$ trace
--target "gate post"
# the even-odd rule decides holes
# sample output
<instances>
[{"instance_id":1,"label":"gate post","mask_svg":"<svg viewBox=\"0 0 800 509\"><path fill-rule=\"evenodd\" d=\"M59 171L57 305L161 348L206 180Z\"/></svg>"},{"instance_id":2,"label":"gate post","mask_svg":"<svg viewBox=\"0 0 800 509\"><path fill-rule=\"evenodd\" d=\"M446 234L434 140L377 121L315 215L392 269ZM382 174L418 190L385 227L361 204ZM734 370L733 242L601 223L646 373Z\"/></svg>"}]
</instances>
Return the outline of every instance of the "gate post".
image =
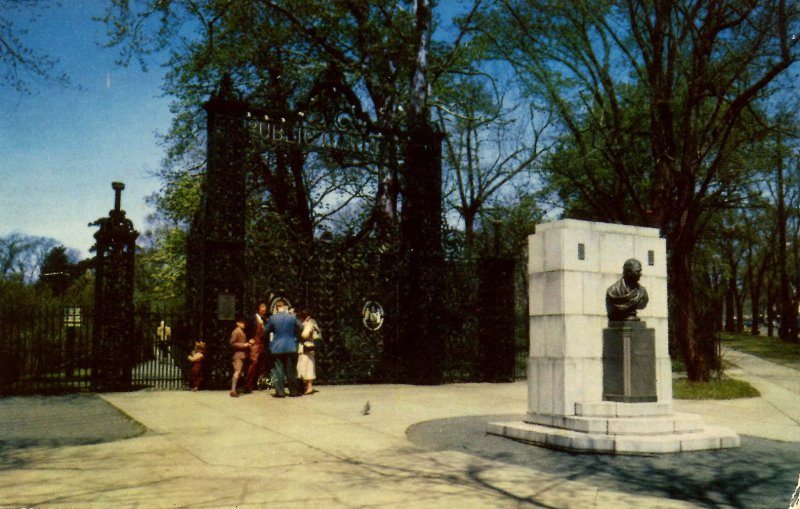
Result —
<instances>
[{"instance_id":1,"label":"gate post","mask_svg":"<svg viewBox=\"0 0 800 509\"><path fill-rule=\"evenodd\" d=\"M133 356L134 306L133 299L134 279L135 241L139 234L134 229L132 223L120 207L121 193L125 186L118 181L111 184L115 192L115 205L108 218L100 218L88 226L99 226L99 230L94 234L96 241L94 248L96 252L95 267L96 273L94 310L92 390L99 391L127 390L131 387Z\"/></svg>"},{"instance_id":2,"label":"gate post","mask_svg":"<svg viewBox=\"0 0 800 509\"><path fill-rule=\"evenodd\" d=\"M510 382L514 380L515 346L514 332L515 322L514 279L514 259L500 257L488 257L480 260L478 264L479 280L478 292L479 308L479 345L478 370L484 382Z\"/></svg>"},{"instance_id":3,"label":"gate post","mask_svg":"<svg viewBox=\"0 0 800 509\"><path fill-rule=\"evenodd\" d=\"M247 106L236 99L230 77L226 75L222 80L219 91L204 105L207 115L207 163L201 208L195 218L188 248L187 270L193 272L188 275L187 301L192 306L189 311L196 325L190 329L193 336L190 341L201 340L206 342L207 353L204 376L208 385L215 386L227 381L229 352L227 339L234 326L236 315L244 316L245 260L245 231L246 213L245 159L248 138L244 122Z\"/></svg>"},{"instance_id":4,"label":"gate post","mask_svg":"<svg viewBox=\"0 0 800 509\"><path fill-rule=\"evenodd\" d=\"M442 194L441 149L442 135L426 123L414 127L410 130L407 150L402 218L402 244L406 275L401 304L402 322L400 326L402 341L400 346L401 364L407 371L409 382L419 384L440 384L443 380L443 358L446 353L443 330L444 306L442 299L444 264L444 255L442 245Z\"/></svg>"}]
</instances>

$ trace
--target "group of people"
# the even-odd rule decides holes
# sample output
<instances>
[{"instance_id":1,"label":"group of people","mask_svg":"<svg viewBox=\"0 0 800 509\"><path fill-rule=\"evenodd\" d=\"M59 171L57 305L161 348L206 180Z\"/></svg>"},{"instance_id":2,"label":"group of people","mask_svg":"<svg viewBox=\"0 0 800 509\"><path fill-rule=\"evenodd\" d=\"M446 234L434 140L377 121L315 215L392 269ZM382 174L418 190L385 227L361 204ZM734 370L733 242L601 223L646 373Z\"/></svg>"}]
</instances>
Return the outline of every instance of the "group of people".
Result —
<instances>
[{"instance_id":1,"label":"group of people","mask_svg":"<svg viewBox=\"0 0 800 509\"><path fill-rule=\"evenodd\" d=\"M237 318L235 327L230 336L230 345L233 350L232 362L233 368L230 396L237 397L241 394L248 394L257 388L258 379L267 371L271 371L275 392L273 396L278 398L314 394L313 382L316 378L315 367L315 341L322 339L318 323L305 311L294 313L285 300L279 299L274 304L274 312L267 318L267 303L260 303L250 321L242 317ZM304 381L304 388L299 382Z\"/></svg>"}]
</instances>

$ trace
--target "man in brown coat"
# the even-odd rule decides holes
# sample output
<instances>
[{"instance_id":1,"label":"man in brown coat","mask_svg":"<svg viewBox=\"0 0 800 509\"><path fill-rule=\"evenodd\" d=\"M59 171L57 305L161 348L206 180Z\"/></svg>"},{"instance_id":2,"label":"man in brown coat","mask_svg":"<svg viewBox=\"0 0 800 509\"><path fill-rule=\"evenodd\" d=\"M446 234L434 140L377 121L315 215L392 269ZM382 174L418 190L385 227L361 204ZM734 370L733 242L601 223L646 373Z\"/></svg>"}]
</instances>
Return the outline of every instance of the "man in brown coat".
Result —
<instances>
[{"instance_id":1,"label":"man in brown coat","mask_svg":"<svg viewBox=\"0 0 800 509\"><path fill-rule=\"evenodd\" d=\"M264 330L264 321L267 311L267 307L266 303L260 303L253 317L251 337L249 340L250 348L250 353L249 358L250 362L245 383L242 392L247 393L251 392L256 387L259 376L265 371L264 360L265 337Z\"/></svg>"}]
</instances>

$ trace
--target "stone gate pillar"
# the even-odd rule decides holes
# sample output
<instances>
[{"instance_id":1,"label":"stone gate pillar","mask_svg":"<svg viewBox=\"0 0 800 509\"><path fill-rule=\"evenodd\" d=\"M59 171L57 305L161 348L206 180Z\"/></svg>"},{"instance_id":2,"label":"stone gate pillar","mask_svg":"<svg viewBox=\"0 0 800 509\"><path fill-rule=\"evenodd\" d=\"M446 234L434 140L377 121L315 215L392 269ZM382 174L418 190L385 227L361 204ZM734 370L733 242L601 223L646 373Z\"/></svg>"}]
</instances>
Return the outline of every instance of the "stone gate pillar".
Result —
<instances>
[{"instance_id":1,"label":"stone gate pillar","mask_svg":"<svg viewBox=\"0 0 800 509\"><path fill-rule=\"evenodd\" d=\"M190 320L195 321L191 329L195 340L204 340L207 348L206 377L207 385L213 386L226 384L229 376L229 353L228 338L234 326L236 316L245 314L244 294L246 273L245 262L246 189L245 174L245 161L247 156L248 138L245 125L246 107L235 95L230 78L226 76L222 81L219 91L204 105L207 115L207 163L201 207L192 226L187 267L189 283L187 301L190 305Z\"/></svg>"},{"instance_id":2,"label":"stone gate pillar","mask_svg":"<svg viewBox=\"0 0 800 509\"><path fill-rule=\"evenodd\" d=\"M409 134L406 162L401 234L405 273L403 290L400 304L402 320L400 327L402 336L399 348L403 366L406 370L409 382L420 384L437 384L443 382L443 365L444 347L443 320L444 312L442 299L444 264L442 241L441 147L442 135L427 124L412 128Z\"/></svg>"},{"instance_id":3,"label":"stone gate pillar","mask_svg":"<svg viewBox=\"0 0 800 509\"><path fill-rule=\"evenodd\" d=\"M515 374L515 342L514 333L515 327L514 274L515 263L513 259L495 256L480 259L478 265L479 284L478 289L479 310L478 314L479 344L479 371L483 382L513 382Z\"/></svg>"},{"instance_id":4,"label":"stone gate pillar","mask_svg":"<svg viewBox=\"0 0 800 509\"><path fill-rule=\"evenodd\" d=\"M139 234L135 231L132 223L121 208L121 193L125 186L118 181L111 184L115 192L115 203L107 218L101 218L89 225L100 227L95 234L95 301L94 308L92 390L100 391L129 390L131 383L134 347L135 313L133 297L134 282L135 241Z\"/></svg>"}]
</instances>

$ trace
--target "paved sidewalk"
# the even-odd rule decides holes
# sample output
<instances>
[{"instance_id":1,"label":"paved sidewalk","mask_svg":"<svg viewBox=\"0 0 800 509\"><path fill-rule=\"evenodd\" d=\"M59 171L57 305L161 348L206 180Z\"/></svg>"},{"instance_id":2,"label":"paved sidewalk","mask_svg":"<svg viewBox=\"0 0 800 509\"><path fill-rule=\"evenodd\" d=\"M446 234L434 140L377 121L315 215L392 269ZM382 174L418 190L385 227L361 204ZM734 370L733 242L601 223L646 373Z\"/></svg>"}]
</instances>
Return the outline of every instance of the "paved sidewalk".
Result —
<instances>
[{"instance_id":1,"label":"paved sidewalk","mask_svg":"<svg viewBox=\"0 0 800 509\"><path fill-rule=\"evenodd\" d=\"M86 445L27 443L27 447L0 449L0 507L105 508L159 508L190 507L219 508L363 507L442 508L522 507L545 508L786 508L800 472L800 428L794 411L800 408L800 395L792 389L798 373L782 372L761 361L727 355L741 367L734 375L748 380L761 390L764 397L732 401L674 402L677 411L699 412L708 423L731 427L743 435L741 449L642 457L575 454L526 445L484 433L488 420L521 418L527 409L527 385L523 382L508 384L462 384L428 387L400 385L323 386L311 397L276 399L263 392L233 399L225 391L116 393L101 395L115 416L119 410L130 417L128 438ZM0 412L0 433L9 418ZM368 400L370 411L362 413Z\"/></svg>"},{"instance_id":2,"label":"paved sidewalk","mask_svg":"<svg viewBox=\"0 0 800 509\"><path fill-rule=\"evenodd\" d=\"M800 394L800 374L798 370L762 360L758 357L730 349L724 349L723 358L735 364L737 368L727 371L731 376L748 381L760 391L761 397L771 404L778 412L783 414L794 423L800 425L800 405L798 401Z\"/></svg>"},{"instance_id":3,"label":"paved sidewalk","mask_svg":"<svg viewBox=\"0 0 800 509\"><path fill-rule=\"evenodd\" d=\"M800 442L800 371L773 363L748 354L725 348L722 358L736 365L726 370L726 375L749 382L760 392L760 397L725 401L687 401L675 400L675 408L679 410L703 415L706 423L730 427L742 435L749 435L784 441ZM800 449L798 449L798 472L800 472Z\"/></svg>"}]
</instances>

